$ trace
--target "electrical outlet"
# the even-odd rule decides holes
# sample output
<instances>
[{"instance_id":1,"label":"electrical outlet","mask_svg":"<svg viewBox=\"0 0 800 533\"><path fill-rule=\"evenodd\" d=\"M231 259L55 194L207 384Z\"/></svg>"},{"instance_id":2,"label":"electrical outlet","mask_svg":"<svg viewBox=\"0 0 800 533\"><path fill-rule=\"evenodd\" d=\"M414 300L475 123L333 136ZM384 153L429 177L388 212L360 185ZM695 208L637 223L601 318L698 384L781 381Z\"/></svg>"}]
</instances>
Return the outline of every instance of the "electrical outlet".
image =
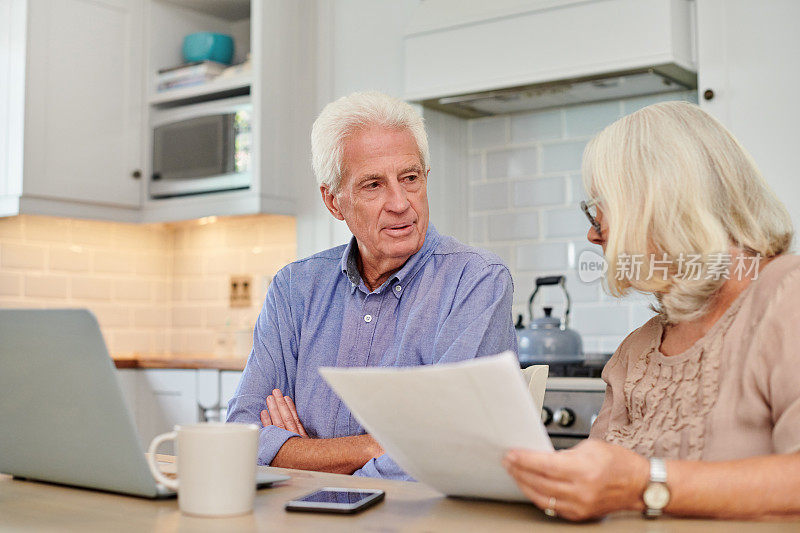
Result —
<instances>
[{"instance_id":1,"label":"electrical outlet","mask_svg":"<svg viewBox=\"0 0 800 533\"><path fill-rule=\"evenodd\" d=\"M232 275L230 279L230 307L250 307L252 299L252 276L248 275Z\"/></svg>"}]
</instances>

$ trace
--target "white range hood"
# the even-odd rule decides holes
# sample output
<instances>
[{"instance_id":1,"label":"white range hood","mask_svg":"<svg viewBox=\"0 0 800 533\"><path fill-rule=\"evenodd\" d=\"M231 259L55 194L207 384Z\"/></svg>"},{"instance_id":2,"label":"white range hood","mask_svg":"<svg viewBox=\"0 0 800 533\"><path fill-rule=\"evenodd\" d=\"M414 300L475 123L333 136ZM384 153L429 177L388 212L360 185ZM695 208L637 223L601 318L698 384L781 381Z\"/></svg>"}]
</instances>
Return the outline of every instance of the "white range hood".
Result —
<instances>
[{"instance_id":1,"label":"white range hood","mask_svg":"<svg viewBox=\"0 0 800 533\"><path fill-rule=\"evenodd\" d=\"M696 88L696 67L694 37L694 2L690 0L495 0L488 2L461 0L422 0L404 42L406 99L460 116L471 117L518 112L581 103Z\"/></svg>"}]
</instances>

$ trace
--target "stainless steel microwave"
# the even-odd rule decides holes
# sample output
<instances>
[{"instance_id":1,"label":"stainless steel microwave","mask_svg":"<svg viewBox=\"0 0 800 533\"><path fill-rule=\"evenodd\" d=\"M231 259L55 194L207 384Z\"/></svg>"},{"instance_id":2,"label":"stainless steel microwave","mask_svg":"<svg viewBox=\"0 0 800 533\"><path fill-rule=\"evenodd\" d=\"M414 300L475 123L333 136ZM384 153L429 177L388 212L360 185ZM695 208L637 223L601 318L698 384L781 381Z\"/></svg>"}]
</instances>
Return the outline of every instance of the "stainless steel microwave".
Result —
<instances>
[{"instance_id":1,"label":"stainless steel microwave","mask_svg":"<svg viewBox=\"0 0 800 533\"><path fill-rule=\"evenodd\" d=\"M152 173L149 185L150 198L165 198L226 191L247 189L251 186L252 125L252 108L249 95L159 111L153 117Z\"/></svg>"}]
</instances>

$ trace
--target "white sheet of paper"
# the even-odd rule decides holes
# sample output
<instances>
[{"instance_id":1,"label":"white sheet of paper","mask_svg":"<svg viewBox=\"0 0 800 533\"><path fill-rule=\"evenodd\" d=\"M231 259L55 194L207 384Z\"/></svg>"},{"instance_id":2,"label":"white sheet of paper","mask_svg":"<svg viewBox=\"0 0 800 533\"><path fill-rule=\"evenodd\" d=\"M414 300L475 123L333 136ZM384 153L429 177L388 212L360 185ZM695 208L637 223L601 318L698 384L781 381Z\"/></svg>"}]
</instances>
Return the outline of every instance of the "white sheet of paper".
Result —
<instances>
[{"instance_id":1,"label":"white sheet of paper","mask_svg":"<svg viewBox=\"0 0 800 533\"><path fill-rule=\"evenodd\" d=\"M517 358L511 351L500 354L457 363L397 368L378 367L358 368L320 368L320 373L365 428L409 475L447 495L505 500L527 500L500 463L504 455L511 448L554 451L521 371Z\"/></svg>"}]
</instances>

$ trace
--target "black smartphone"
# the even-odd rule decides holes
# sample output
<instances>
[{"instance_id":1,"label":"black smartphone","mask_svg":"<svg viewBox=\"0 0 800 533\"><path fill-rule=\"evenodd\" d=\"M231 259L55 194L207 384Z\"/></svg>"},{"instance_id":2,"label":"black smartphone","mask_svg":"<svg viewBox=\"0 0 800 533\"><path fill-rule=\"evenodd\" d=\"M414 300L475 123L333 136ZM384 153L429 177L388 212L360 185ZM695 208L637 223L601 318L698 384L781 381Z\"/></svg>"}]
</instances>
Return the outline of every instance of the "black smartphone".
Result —
<instances>
[{"instance_id":1,"label":"black smartphone","mask_svg":"<svg viewBox=\"0 0 800 533\"><path fill-rule=\"evenodd\" d=\"M384 490L368 489L355 489L331 487L324 488L290 501L285 505L286 511L299 511L341 513L347 514L358 512L383 500L385 495Z\"/></svg>"}]
</instances>

